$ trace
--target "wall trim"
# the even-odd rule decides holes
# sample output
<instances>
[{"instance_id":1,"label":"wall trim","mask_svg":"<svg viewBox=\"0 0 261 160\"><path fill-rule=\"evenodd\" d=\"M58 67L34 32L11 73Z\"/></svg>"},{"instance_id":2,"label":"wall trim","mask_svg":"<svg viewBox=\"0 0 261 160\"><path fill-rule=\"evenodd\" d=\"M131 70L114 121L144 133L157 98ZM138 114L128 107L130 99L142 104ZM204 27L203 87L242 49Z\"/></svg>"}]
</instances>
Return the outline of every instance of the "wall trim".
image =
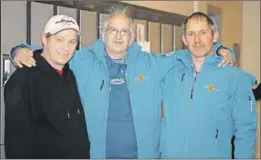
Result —
<instances>
[{"instance_id":1,"label":"wall trim","mask_svg":"<svg viewBox=\"0 0 261 160\"><path fill-rule=\"evenodd\" d=\"M108 9L112 6L122 6L127 7L129 8L131 13L130 13L132 18L135 19L145 20L159 23L168 24L179 26L181 25L184 20L185 20L186 16L178 14L162 11L149 8L126 3L122 2L114 1L96 1L92 0L84 1L70 1L66 0L68 1L35 1L35 2L51 4L59 6L62 6L72 8L78 8L78 9L101 13L106 14L108 13Z\"/></svg>"}]
</instances>

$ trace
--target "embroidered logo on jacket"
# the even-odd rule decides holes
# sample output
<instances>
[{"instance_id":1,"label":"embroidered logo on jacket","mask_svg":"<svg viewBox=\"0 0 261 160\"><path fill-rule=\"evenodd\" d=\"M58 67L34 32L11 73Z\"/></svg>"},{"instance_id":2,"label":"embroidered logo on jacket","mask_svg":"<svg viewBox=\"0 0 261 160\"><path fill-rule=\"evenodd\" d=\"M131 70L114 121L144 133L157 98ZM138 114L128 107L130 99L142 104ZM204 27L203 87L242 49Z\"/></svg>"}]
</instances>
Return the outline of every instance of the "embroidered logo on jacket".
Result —
<instances>
[{"instance_id":1,"label":"embroidered logo on jacket","mask_svg":"<svg viewBox=\"0 0 261 160\"><path fill-rule=\"evenodd\" d=\"M144 79L144 77L141 73L138 77L138 80L143 81Z\"/></svg>"},{"instance_id":2,"label":"embroidered logo on jacket","mask_svg":"<svg viewBox=\"0 0 261 160\"><path fill-rule=\"evenodd\" d=\"M118 85L123 84L125 82L124 79L125 78L121 78L119 79L111 79L110 82L111 84Z\"/></svg>"},{"instance_id":3,"label":"embroidered logo on jacket","mask_svg":"<svg viewBox=\"0 0 261 160\"><path fill-rule=\"evenodd\" d=\"M134 79L137 81L144 81L146 77L147 78L148 77L141 74L140 74Z\"/></svg>"},{"instance_id":4,"label":"embroidered logo on jacket","mask_svg":"<svg viewBox=\"0 0 261 160\"><path fill-rule=\"evenodd\" d=\"M213 84L208 84L210 85L204 85L205 89L206 87L210 92L215 91L220 91L220 89L216 88L215 87Z\"/></svg>"}]
</instances>

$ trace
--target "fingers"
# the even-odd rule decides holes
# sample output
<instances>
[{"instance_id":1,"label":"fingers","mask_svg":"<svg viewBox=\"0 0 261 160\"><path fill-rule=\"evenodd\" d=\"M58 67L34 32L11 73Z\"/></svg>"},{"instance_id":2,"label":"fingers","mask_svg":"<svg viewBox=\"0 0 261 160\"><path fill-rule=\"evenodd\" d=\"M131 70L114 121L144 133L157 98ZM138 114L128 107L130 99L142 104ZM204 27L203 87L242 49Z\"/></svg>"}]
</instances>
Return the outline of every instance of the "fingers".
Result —
<instances>
[{"instance_id":1,"label":"fingers","mask_svg":"<svg viewBox=\"0 0 261 160\"><path fill-rule=\"evenodd\" d=\"M21 48L16 51L14 60L18 67L22 68L21 64L22 65L29 67L36 66L36 63L33 57L33 52L30 50L26 48Z\"/></svg>"},{"instance_id":2,"label":"fingers","mask_svg":"<svg viewBox=\"0 0 261 160\"><path fill-rule=\"evenodd\" d=\"M224 58L221 62L221 63L218 64L219 67L224 67L225 62Z\"/></svg>"},{"instance_id":3,"label":"fingers","mask_svg":"<svg viewBox=\"0 0 261 160\"><path fill-rule=\"evenodd\" d=\"M34 61L33 57L25 57L26 59L21 62L22 64L28 67L36 66L35 65L35 59Z\"/></svg>"},{"instance_id":4,"label":"fingers","mask_svg":"<svg viewBox=\"0 0 261 160\"><path fill-rule=\"evenodd\" d=\"M14 60L16 64L19 68L23 68L23 65L18 61Z\"/></svg>"},{"instance_id":5,"label":"fingers","mask_svg":"<svg viewBox=\"0 0 261 160\"><path fill-rule=\"evenodd\" d=\"M218 64L219 67L224 67L228 65L231 66L235 66L235 64L233 60L231 60L223 59L221 63ZM231 58L232 58L232 57L231 56Z\"/></svg>"},{"instance_id":6,"label":"fingers","mask_svg":"<svg viewBox=\"0 0 261 160\"><path fill-rule=\"evenodd\" d=\"M30 50L28 50L27 53L30 57L33 57L33 52Z\"/></svg>"},{"instance_id":7,"label":"fingers","mask_svg":"<svg viewBox=\"0 0 261 160\"><path fill-rule=\"evenodd\" d=\"M229 65L231 66L235 66L235 64L233 60L231 61L230 61Z\"/></svg>"},{"instance_id":8,"label":"fingers","mask_svg":"<svg viewBox=\"0 0 261 160\"><path fill-rule=\"evenodd\" d=\"M36 63L33 57L29 56L31 57L27 57L26 62L26 64L30 65L30 68L32 66L36 66Z\"/></svg>"}]
</instances>

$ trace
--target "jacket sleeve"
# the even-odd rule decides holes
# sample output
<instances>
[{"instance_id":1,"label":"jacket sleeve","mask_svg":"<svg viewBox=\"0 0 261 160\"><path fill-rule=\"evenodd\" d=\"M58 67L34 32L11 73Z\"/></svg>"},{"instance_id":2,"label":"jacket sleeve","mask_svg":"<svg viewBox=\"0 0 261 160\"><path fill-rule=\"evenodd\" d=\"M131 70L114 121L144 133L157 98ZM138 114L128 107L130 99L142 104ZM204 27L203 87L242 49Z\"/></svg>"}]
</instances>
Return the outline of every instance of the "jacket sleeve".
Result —
<instances>
[{"instance_id":1,"label":"jacket sleeve","mask_svg":"<svg viewBox=\"0 0 261 160\"><path fill-rule=\"evenodd\" d=\"M18 68L12 75L7 82L4 89L5 111L5 144L6 158L30 158L33 152L33 128L30 121L29 112L30 107L29 93L26 80L25 68Z\"/></svg>"},{"instance_id":2,"label":"jacket sleeve","mask_svg":"<svg viewBox=\"0 0 261 160\"><path fill-rule=\"evenodd\" d=\"M80 60L85 58L86 59L85 57L87 57L84 55L89 54L88 49L89 48L82 48L82 49L75 51L74 55L73 56L69 62L70 69L72 70L74 74L77 74L80 70L81 72L83 65L82 67L79 63Z\"/></svg>"},{"instance_id":3,"label":"jacket sleeve","mask_svg":"<svg viewBox=\"0 0 261 160\"><path fill-rule=\"evenodd\" d=\"M235 152L234 154L236 159L239 158L251 159L254 158L256 149L256 140L257 122L257 118L256 103L252 90L252 85L253 85L249 77L246 73L242 73L244 74L240 75L236 83L236 88L233 97L233 106L232 115L235 126L235 139L234 143L235 147Z\"/></svg>"},{"instance_id":4,"label":"jacket sleeve","mask_svg":"<svg viewBox=\"0 0 261 160\"><path fill-rule=\"evenodd\" d=\"M178 57L186 58L190 58L187 53L188 53L188 50L178 50L163 54L156 54L156 58L158 71L157 74L161 80L163 79L169 70L179 64L178 59L180 58ZM213 48L214 54L215 52L217 56L217 51L222 45L218 43L217 43L215 44L214 44ZM235 52L231 49L227 48L235 61L236 58L235 55Z\"/></svg>"},{"instance_id":5,"label":"jacket sleeve","mask_svg":"<svg viewBox=\"0 0 261 160\"><path fill-rule=\"evenodd\" d=\"M217 54L215 55L219 55L220 54L219 51L220 48L224 46L223 45L219 43L214 43L213 50L215 51L213 52ZM236 57L236 52L235 54L234 50L230 49L232 48L224 47L225 48L228 50L232 57L235 62L237 58Z\"/></svg>"}]
</instances>

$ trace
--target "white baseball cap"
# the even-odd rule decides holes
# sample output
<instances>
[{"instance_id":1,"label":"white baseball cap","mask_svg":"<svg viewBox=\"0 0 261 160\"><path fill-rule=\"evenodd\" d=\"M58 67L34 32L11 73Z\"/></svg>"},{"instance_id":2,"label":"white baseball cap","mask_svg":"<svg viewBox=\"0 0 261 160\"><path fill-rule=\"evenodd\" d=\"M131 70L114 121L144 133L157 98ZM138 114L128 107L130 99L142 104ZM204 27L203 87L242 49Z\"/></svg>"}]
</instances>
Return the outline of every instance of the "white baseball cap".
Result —
<instances>
[{"instance_id":1,"label":"white baseball cap","mask_svg":"<svg viewBox=\"0 0 261 160\"><path fill-rule=\"evenodd\" d=\"M46 24L44 31L44 34L50 34L52 35L58 33L60 31L67 29L73 29L75 30L80 34L79 26L74 18L70 17L66 15L56 15L52 17L51 17Z\"/></svg>"}]
</instances>

